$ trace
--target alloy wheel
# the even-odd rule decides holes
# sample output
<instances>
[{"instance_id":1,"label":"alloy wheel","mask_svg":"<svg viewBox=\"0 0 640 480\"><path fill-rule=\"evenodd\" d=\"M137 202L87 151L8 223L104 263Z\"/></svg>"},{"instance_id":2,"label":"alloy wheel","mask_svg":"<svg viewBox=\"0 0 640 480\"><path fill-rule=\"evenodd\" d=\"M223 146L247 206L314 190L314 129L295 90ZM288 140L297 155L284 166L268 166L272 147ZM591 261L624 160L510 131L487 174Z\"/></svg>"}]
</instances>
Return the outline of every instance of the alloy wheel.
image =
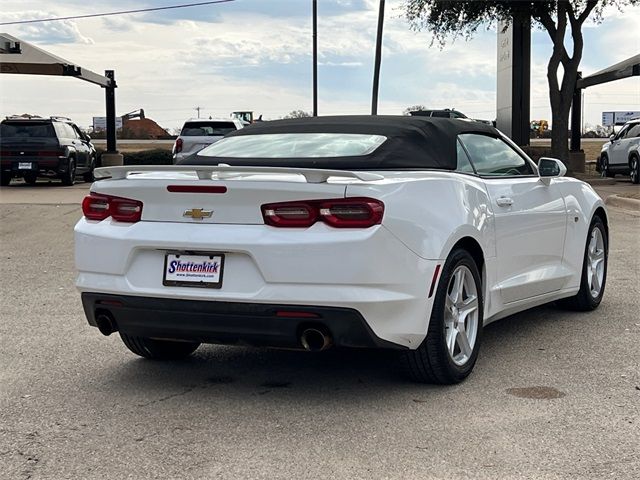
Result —
<instances>
[{"instance_id":1,"label":"alloy wheel","mask_svg":"<svg viewBox=\"0 0 640 480\"><path fill-rule=\"evenodd\" d=\"M455 270L449 282L445 304L444 318L445 326L445 341L450 358L456 365L461 366L468 362L473 352L478 333L478 294L474 278L468 267L460 265Z\"/></svg>"},{"instance_id":2,"label":"alloy wheel","mask_svg":"<svg viewBox=\"0 0 640 480\"><path fill-rule=\"evenodd\" d=\"M600 170L602 179L608 177L608 160L605 158L604 157L601 161Z\"/></svg>"},{"instance_id":3,"label":"alloy wheel","mask_svg":"<svg viewBox=\"0 0 640 480\"><path fill-rule=\"evenodd\" d=\"M599 295L603 284L604 278L605 256L603 235L600 229L596 227L592 229L590 241L588 246L587 261L587 277L590 293L593 298L597 298Z\"/></svg>"}]
</instances>

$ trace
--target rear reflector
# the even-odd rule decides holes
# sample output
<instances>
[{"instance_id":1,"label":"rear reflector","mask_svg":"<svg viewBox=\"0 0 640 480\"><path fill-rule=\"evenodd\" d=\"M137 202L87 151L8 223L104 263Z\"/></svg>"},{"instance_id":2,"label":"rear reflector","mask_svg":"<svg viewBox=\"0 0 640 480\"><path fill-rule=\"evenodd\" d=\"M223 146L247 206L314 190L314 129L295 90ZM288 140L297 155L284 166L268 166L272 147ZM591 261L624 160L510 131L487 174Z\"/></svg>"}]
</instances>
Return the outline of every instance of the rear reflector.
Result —
<instances>
[{"instance_id":1,"label":"rear reflector","mask_svg":"<svg viewBox=\"0 0 640 480\"><path fill-rule=\"evenodd\" d=\"M432 297L438 277L440 271L441 265L439 264L435 267L434 271L431 284L429 291L428 298Z\"/></svg>"},{"instance_id":2,"label":"rear reflector","mask_svg":"<svg viewBox=\"0 0 640 480\"><path fill-rule=\"evenodd\" d=\"M84 216L88 219L93 220L103 220L110 217L117 221L131 223L140 222L143 205L141 201L107 195L97 194L92 192L90 195L85 197L82 203L82 208Z\"/></svg>"},{"instance_id":3,"label":"rear reflector","mask_svg":"<svg viewBox=\"0 0 640 480\"><path fill-rule=\"evenodd\" d=\"M273 204L266 204L262 206L263 219L267 225L278 227L307 228L319 221L336 228L367 228L381 223L384 212L384 204L379 200L368 198L340 198L342 199L319 200L292 202L285 202Z\"/></svg>"},{"instance_id":4,"label":"rear reflector","mask_svg":"<svg viewBox=\"0 0 640 480\"><path fill-rule=\"evenodd\" d=\"M223 194L227 192L227 186L209 186L187 185L170 185L166 187L169 192L180 193L204 193Z\"/></svg>"}]
</instances>

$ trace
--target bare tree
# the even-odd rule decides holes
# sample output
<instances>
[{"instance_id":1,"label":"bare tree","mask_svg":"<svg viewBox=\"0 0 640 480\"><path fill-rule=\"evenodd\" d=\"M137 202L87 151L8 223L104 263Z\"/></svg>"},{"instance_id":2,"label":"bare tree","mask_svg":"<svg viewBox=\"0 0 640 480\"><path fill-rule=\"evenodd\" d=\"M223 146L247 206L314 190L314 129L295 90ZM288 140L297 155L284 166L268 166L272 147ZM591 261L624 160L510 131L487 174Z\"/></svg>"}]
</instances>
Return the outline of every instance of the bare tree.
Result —
<instances>
[{"instance_id":1,"label":"bare tree","mask_svg":"<svg viewBox=\"0 0 640 480\"><path fill-rule=\"evenodd\" d=\"M290 112L286 116L282 117L286 119L311 117L312 113L311 112L307 112L299 109L300 110L294 110Z\"/></svg>"},{"instance_id":2,"label":"bare tree","mask_svg":"<svg viewBox=\"0 0 640 480\"><path fill-rule=\"evenodd\" d=\"M403 115L410 115L410 112L425 110L428 109L423 105L421 105L417 104L419 105L414 105L410 106L403 110Z\"/></svg>"}]
</instances>

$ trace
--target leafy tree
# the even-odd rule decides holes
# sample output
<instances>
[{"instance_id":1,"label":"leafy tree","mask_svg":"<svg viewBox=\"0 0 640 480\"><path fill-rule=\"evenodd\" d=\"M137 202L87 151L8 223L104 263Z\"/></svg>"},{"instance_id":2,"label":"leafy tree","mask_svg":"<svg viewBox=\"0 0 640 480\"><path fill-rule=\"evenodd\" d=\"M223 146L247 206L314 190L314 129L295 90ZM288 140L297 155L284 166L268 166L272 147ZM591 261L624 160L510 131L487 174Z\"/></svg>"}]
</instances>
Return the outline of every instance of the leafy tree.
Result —
<instances>
[{"instance_id":1,"label":"leafy tree","mask_svg":"<svg viewBox=\"0 0 640 480\"><path fill-rule=\"evenodd\" d=\"M425 110L428 109L423 105L413 105L408 107L403 111L403 115L410 115L410 112Z\"/></svg>"},{"instance_id":2,"label":"leafy tree","mask_svg":"<svg viewBox=\"0 0 640 480\"><path fill-rule=\"evenodd\" d=\"M577 75L584 48L583 25L590 18L599 23L603 20L603 12L606 6L616 6L621 9L626 6L640 4L640 0L586 0L496 1L405 0L405 13L413 28L433 31L434 39L443 47L447 38L461 35L468 39L483 25L493 25L500 21L527 21L530 17L532 24L547 32L553 44L553 51L547 67L547 76L552 114L552 154L565 161L569 158L568 139L569 117L572 99L577 80ZM567 34L571 37L571 41L564 41ZM562 67L562 75L560 79L560 67Z\"/></svg>"},{"instance_id":3,"label":"leafy tree","mask_svg":"<svg viewBox=\"0 0 640 480\"><path fill-rule=\"evenodd\" d=\"M283 118L287 119L298 118L312 117L312 113L301 110L294 110L290 112L290 113L283 117Z\"/></svg>"}]
</instances>

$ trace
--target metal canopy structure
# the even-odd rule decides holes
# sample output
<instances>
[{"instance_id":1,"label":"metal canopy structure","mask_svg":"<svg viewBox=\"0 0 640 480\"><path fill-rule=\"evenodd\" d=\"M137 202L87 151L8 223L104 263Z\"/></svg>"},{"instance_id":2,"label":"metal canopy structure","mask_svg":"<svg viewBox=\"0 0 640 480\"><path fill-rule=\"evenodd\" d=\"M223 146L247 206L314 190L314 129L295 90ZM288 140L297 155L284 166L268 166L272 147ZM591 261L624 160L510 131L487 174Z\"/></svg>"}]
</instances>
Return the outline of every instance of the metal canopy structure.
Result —
<instances>
[{"instance_id":1,"label":"metal canopy structure","mask_svg":"<svg viewBox=\"0 0 640 480\"><path fill-rule=\"evenodd\" d=\"M640 76L640 53L625 60L582 79L580 71L578 74L578 79L572 101L571 124L571 151L580 151L581 147L581 132L582 102L581 103L582 90L592 86L635 76Z\"/></svg>"},{"instance_id":2,"label":"metal canopy structure","mask_svg":"<svg viewBox=\"0 0 640 480\"><path fill-rule=\"evenodd\" d=\"M5 33L0 33L0 74L17 74L63 76L73 77L99 86L105 89L107 121L107 153L116 153L115 106L115 92L116 84L113 70L106 70L104 76L91 71L50 53L36 46Z\"/></svg>"}]
</instances>

